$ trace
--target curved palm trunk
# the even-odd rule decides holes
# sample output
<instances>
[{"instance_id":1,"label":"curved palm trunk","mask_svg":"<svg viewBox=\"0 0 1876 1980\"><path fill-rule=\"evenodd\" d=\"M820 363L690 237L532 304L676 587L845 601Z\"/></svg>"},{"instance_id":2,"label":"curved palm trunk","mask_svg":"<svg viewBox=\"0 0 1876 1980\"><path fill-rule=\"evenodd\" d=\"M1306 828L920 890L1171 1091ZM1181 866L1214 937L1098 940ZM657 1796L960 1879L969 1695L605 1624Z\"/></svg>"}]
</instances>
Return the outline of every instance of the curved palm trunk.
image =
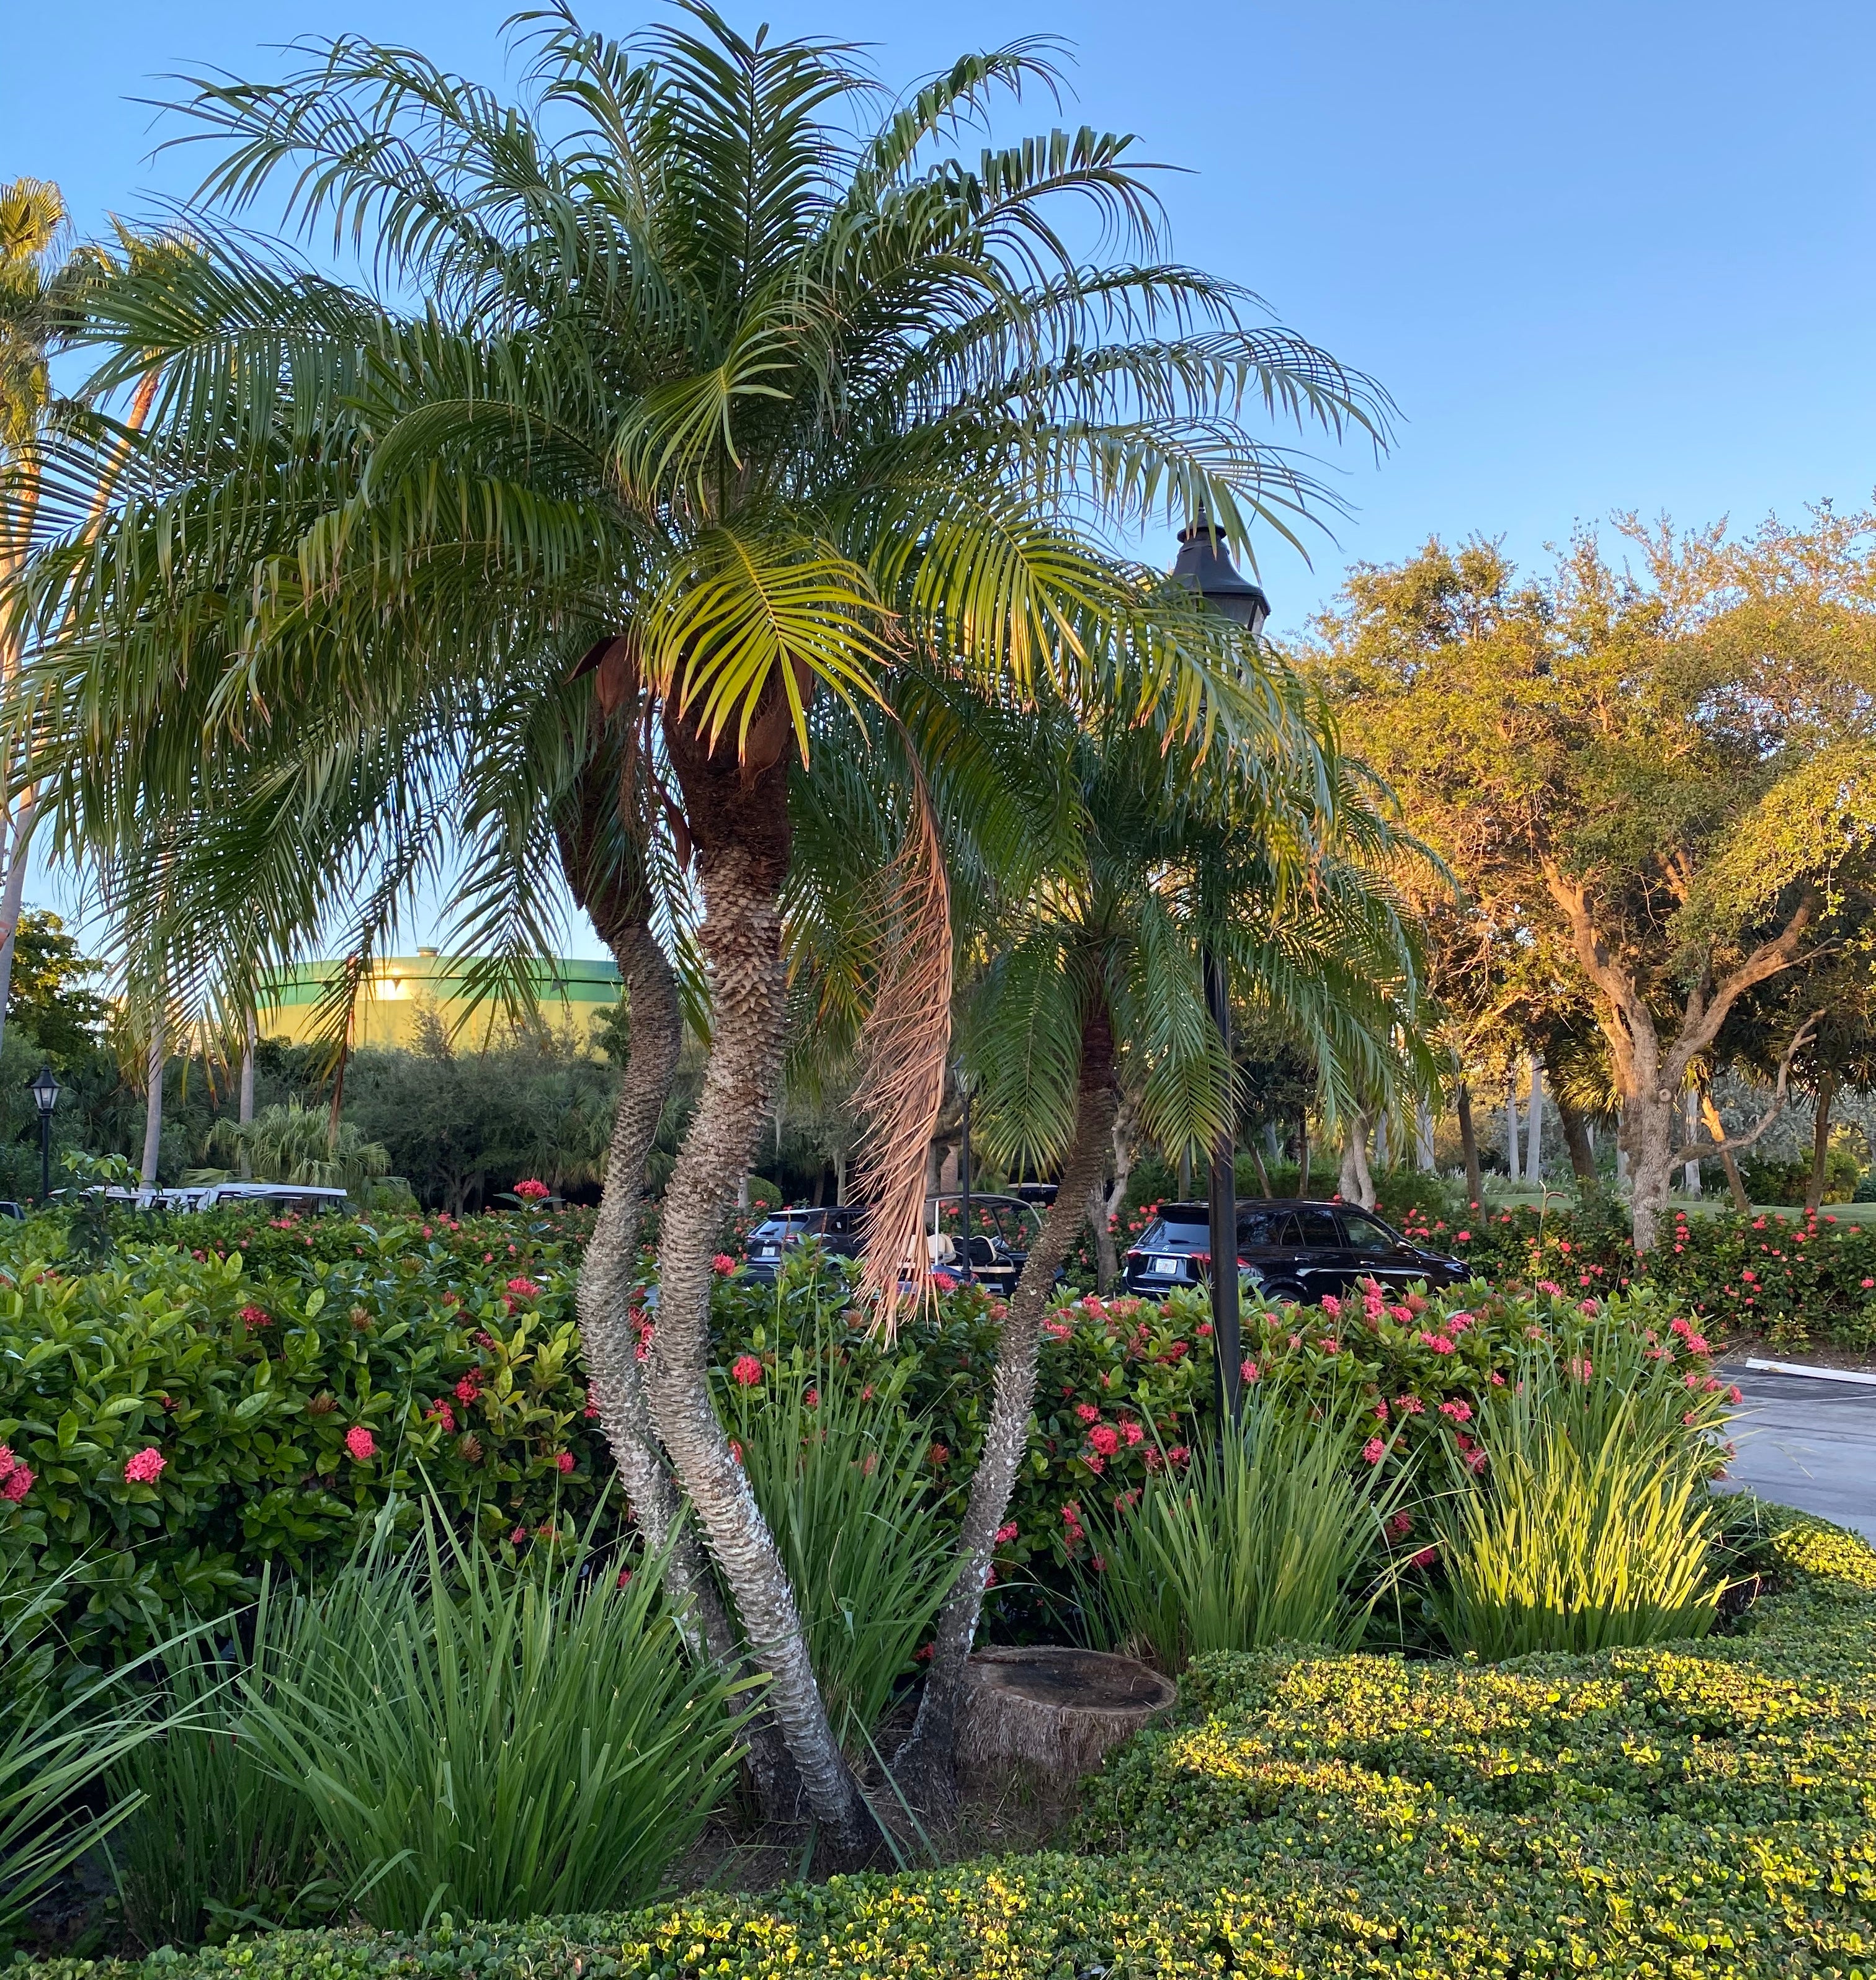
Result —
<instances>
[{"instance_id":1,"label":"curved palm trunk","mask_svg":"<svg viewBox=\"0 0 1876 1980\"><path fill-rule=\"evenodd\" d=\"M1010 1300L998 1352L992 1405L958 1542L956 1577L937 1621L933 1654L916 1721L894 1770L907 1791L926 1806L944 1806L955 1800L956 1713L966 1664L974 1643L998 1530L1004 1521L1028 1440L1042 1324L1060 1267L1069 1253L1103 1172L1118 1104L1111 1020L1105 1005L1097 1002L1083 1018L1074 1135L1056 1195Z\"/></svg>"},{"instance_id":2,"label":"curved palm trunk","mask_svg":"<svg viewBox=\"0 0 1876 1980\"><path fill-rule=\"evenodd\" d=\"M687 1644L728 1668L739 1662L740 1649L653 1429L631 1311L645 1168L679 1061L683 1022L674 972L647 922L648 897L642 870L606 871L603 851L614 780L603 774L584 780L578 814L563 823L559 836L563 868L572 892L614 953L627 994L631 1041L607 1154L600 1206L581 1264L576 1301L590 1392L636 1523L651 1551L667 1553L665 1585ZM787 1819L798 1796L798 1783L779 1734L763 1713L745 1732L748 1769L760 1805L771 1819Z\"/></svg>"},{"instance_id":3,"label":"curved palm trunk","mask_svg":"<svg viewBox=\"0 0 1876 1980\"><path fill-rule=\"evenodd\" d=\"M809 1809L827 1834L834 1861L858 1863L876 1853L880 1835L832 1731L810 1658L805 1631L780 1553L720 1420L708 1384L710 1288L719 1233L758 1144L778 1074L784 1039L786 977L778 895L787 866L787 761L740 772L733 754L713 756L694 730L667 714L667 736L685 798L706 911L699 938L711 975L713 1034L701 1095L665 1194L660 1251L660 1310L647 1376L651 1420L702 1525L711 1553L729 1587L753 1659L770 1679L764 1696L798 1770Z\"/></svg>"}]
</instances>

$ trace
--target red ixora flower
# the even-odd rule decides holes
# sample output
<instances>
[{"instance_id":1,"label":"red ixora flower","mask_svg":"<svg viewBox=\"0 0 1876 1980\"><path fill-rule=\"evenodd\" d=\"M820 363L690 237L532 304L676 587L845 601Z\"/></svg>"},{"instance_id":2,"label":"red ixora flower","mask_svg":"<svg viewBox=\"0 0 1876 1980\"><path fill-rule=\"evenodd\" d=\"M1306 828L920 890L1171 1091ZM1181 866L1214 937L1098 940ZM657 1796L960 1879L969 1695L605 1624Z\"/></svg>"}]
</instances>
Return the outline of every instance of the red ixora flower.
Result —
<instances>
[{"instance_id":1,"label":"red ixora flower","mask_svg":"<svg viewBox=\"0 0 1876 1980\"><path fill-rule=\"evenodd\" d=\"M25 1465L15 1459L0 1477L0 1500L17 1504L24 1499L34 1482L35 1474Z\"/></svg>"},{"instance_id":2,"label":"red ixora flower","mask_svg":"<svg viewBox=\"0 0 1876 1980\"><path fill-rule=\"evenodd\" d=\"M471 1370L457 1381L453 1392L458 1400L466 1404L474 1404L479 1393L479 1370Z\"/></svg>"},{"instance_id":3,"label":"red ixora flower","mask_svg":"<svg viewBox=\"0 0 1876 1980\"><path fill-rule=\"evenodd\" d=\"M551 1193L549 1185L537 1178L530 1178L521 1180L514 1185L512 1194L529 1202L536 1202L546 1199Z\"/></svg>"},{"instance_id":4,"label":"red ixora flower","mask_svg":"<svg viewBox=\"0 0 1876 1980\"><path fill-rule=\"evenodd\" d=\"M557 1470L563 1473L570 1473L575 1467L575 1460L571 1451L564 1450L556 1453L554 1461Z\"/></svg>"},{"instance_id":5,"label":"red ixora flower","mask_svg":"<svg viewBox=\"0 0 1876 1980\"><path fill-rule=\"evenodd\" d=\"M1104 1457L1113 1455L1119 1449L1120 1440L1119 1431L1111 1425L1098 1424L1089 1433L1089 1443L1093 1450Z\"/></svg>"},{"instance_id":6,"label":"red ixora flower","mask_svg":"<svg viewBox=\"0 0 1876 1980\"><path fill-rule=\"evenodd\" d=\"M251 1331L268 1327L272 1324L271 1316L264 1309L249 1303L240 1308L238 1318Z\"/></svg>"},{"instance_id":7,"label":"red ixora flower","mask_svg":"<svg viewBox=\"0 0 1876 1980\"><path fill-rule=\"evenodd\" d=\"M1411 1557L1410 1565L1423 1569L1432 1566L1437 1557L1437 1547L1429 1546L1422 1550Z\"/></svg>"},{"instance_id":8,"label":"red ixora flower","mask_svg":"<svg viewBox=\"0 0 1876 1980\"><path fill-rule=\"evenodd\" d=\"M1378 1464L1385 1454L1386 1447L1385 1441L1377 1435L1368 1440L1362 1448L1362 1455L1365 1461L1371 1465Z\"/></svg>"},{"instance_id":9,"label":"red ixora flower","mask_svg":"<svg viewBox=\"0 0 1876 1980\"><path fill-rule=\"evenodd\" d=\"M148 1447L132 1455L125 1463L124 1475L127 1483L154 1484L161 1476L167 1461L155 1447Z\"/></svg>"},{"instance_id":10,"label":"red ixora flower","mask_svg":"<svg viewBox=\"0 0 1876 1980\"><path fill-rule=\"evenodd\" d=\"M1099 1419L1099 1410L1097 1406L1086 1402L1076 1405L1076 1414L1085 1424L1093 1424Z\"/></svg>"},{"instance_id":11,"label":"red ixora flower","mask_svg":"<svg viewBox=\"0 0 1876 1980\"><path fill-rule=\"evenodd\" d=\"M730 1372L732 1380L744 1387L753 1386L762 1379L762 1364L754 1355L746 1353L737 1357L731 1364Z\"/></svg>"},{"instance_id":12,"label":"red ixora flower","mask_svg":"<svg viewBox=\"0 0 1876 1980\"><path fill-rule=\"evenodd\" d=\"M534 1298L540 1297L542 1288L532 1280L524 1276L519 1276L506 1281L506 1291L519 1298Z\"/></svg>"},{"instance_id":13,"label":"red ixora flower","mask_svg":"<svg viewBox=\"0 0 1876 1980\"><path fill-rule=\"evenodd\" d=\"M354 1424L347 1432L344 1440L347 1450L355 1461L364 1463L375 1456L376 1447L372 1432L363 1424Z\"/></svg>"},{"instance_id":14,"label":"red ixora flower","mask_svg":"<svg viewBox=\"0 0 1876 1980\"><path fill-rule=\"evenodd\" d=\"M1017 1537L1019 1529L1017 1522L1012 1520L999 1527L995 1536L995 1543L998 1545L1006 1544Z\"/></svg>"},{"instance_id":15,"label":"red ixora flower","mask_svg":"<svg viewBox=\"0 0 1876 1980\"><path fill-rule=\"evenodd\" d=\"M729 1254L717 1254L712 1259L712 1269L717 1275L727 1277L733 1274L737 1269L737 1261Z\"/></svg>"},{"instance_id":16,"label":"red ixora flower","mask_svg":"<svg viewBox=\"0 0 1876 1980\"><path fill-rule=\"evenodd\" d=\"M934 1441L926 1453L927 1461L934 1467L939 1467L947 1463L951 1454L949 1448L941 1442Z\"/></svg>"},{"instance_id":17,"label":"red ixora flower","mask_svg":"<svg viewBox=\"0 0 1876 1980\"><path fill-rule=\"evenodd\" d=\"M439 1398L434 1400L427 1414L429 1419L438 1422L446 1431L453 1433L456 1427L454 1415L447 1400Z\"/></svg>"}]
</instances>

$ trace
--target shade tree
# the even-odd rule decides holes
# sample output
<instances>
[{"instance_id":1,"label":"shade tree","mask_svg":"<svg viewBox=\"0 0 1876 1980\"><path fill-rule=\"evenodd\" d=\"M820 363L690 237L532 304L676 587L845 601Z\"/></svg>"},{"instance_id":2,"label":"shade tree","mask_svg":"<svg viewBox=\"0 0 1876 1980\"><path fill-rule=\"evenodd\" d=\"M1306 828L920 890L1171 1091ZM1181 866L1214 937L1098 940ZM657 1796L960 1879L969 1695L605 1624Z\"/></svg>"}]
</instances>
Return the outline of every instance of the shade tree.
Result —
<instances>
[{"instance_id":1,"label":"shade tree","mask_svg":"<svg viewBox=\"0 0 1876 1980\"><path fill-rule=\"evenodd\" d=\"M1801 529L1768 523L1750 538L1621 525L1632 562L1616 563L1595 533L1582 534L1542 582L1523 584L1495 546L1475 540L1455 552L1435 541L1398 567L1359 569L1318 630L1317 663L1342 697L1351 736L1402 795L1407 821L1440 850L1494 925L1527 926L1548 955L1565 959L1592 1001L1606 1051L1629 1170L1634 1242L1642 1251L1655 1244L1677 1164L1748 1146L1772 1115L1720 1146L1684 1134L1684 1093L1740 1000L1777 978L1801 979L1838 939L1846 902L1864 897L1870 876L1876 603L1871 518L1819 511ZM1811 1005L1778 1044L1781 1068L1804 1048Z\"/></svg>"}]
</instances>

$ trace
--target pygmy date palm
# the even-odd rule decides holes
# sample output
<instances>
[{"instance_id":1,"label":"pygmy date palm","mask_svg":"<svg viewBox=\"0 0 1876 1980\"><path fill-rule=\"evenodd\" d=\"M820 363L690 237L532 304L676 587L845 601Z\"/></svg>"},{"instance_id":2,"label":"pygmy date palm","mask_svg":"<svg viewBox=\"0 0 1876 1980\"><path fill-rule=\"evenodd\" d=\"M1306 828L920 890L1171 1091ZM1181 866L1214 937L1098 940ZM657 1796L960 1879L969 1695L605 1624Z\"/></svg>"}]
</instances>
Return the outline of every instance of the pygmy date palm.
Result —
<instances>
[{"instance_id":1,"label":"pygmy date palm","mask_svg":"<svg viewBox=\"0 0 1876 1980\"><path fill-rule=\"evenodd\" d=\"M1159 259L1153 201L1123 138L1056 131L968 160L943 148L1002 91L1050 78L1033 48L977 55L896 102L832 45L745 38L700 6L630 45L587 32L561 10L524 19L527 101L514 105L405 51L341 39L280 84L204 81L185 108L218 154L181 262L111 284L92 304L95 404L160 364L161 383L109 529L48 541L32 576L33 752L68 835L164 885L119 887L126 915L158 899L164 925L138 938L208 969L202 915L241 900L244 971L348 910L353 992L413 886L466 852L456 889L467 933L515 960L545 928L541 870L556 828L569 878L627 963L637 1057L676 1008L644 874L666 852L694 869L711 1044L701 1096L664 1201L658 1331L640 1391L625 1327L618 1250L630 1224L602 1225L587 1274L610 1290L581 1309L600 1404L617 1438L641 1400L723 1576L815 1813L840 1849L864 1848L868 1819L827 1726L786 1576L711 1405L705 1372L710 1257L767 1110L782 1045L790 762L868 733L865 713L914 663L990 696L1096 706L1118 693L1176 729L1306 748L1285 682L1190 600L1115 553L1125 532L1206 509L1240 547L1253 519L1287 532L1319 497L1304 470L1246 432L1246 404L1379 434L1385 401L1219 280ZM218 223L282 184L288 224L362 246L379 287L344 284L258 250ZM646 1089L629 1078L608 1186L636 1191ZM1099 254L1079 254L1053 214L1079 200L1102 226ZM89 471L78 442L54 477L68 518ZM909 894L935 903L930 832L906 868ZM943 1002L908 1048L943 1063Z\"/></svg>"},{"instance_id":2,"label":"pygmy date palm","mask_svg":"<svg viewBox=\"0 0 1876 1980\"><path fill-rule=\"evenodd\" d=\"M1038 748L1050 749L1081 826L1078 855L1007 904L973 999L967 1041L986 1148L1000 1158L1058 1174L1058 1188L1012 1296L1000 1336L994 1391L958 1543L959 1573L940 1620L917 1723L899 1771L929 1800L949 1798L955 1714L996 1544L1027 1443L1041 1324L1062 1267L1106 1169L1124 1061L1143 1128L1163 1146L1213 1145L1236 1112L1230 1069L1205 995L1201 958L1207 949L1222 959L1234 1001L1311 1046L1331 1101L1384 1083L1401 1057L1396 1039L1415 1038L1422 962L1389 869L1425 854L1391 822L1359 767L1340 756L1326 721L1310 775L1216 739L1199 744L1136 719L1075 723L1059 710L1036 723Z\"/></svg>"}]
</instances>

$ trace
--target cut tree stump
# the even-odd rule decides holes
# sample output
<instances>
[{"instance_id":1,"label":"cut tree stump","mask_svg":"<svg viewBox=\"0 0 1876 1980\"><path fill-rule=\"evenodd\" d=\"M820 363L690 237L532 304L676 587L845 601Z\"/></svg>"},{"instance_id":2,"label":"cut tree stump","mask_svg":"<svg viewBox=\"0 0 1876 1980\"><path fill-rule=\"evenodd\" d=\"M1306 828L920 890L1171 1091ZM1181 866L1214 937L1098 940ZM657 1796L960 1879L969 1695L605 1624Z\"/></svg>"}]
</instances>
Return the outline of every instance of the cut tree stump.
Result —
<instances>
[{"instance_id":1,"label":"cut tree stump","mask_svg":"<svg viewBox=\"0 0 1876 1980\"><path fill-rule=\"evenodd\" d=\"M1062 1646L990 1648L973 1654L967 1666L960 1714L959 1757L966 1771L982 1775L1001 1773L1020 1763L1065 1788L1093 1769L1107 1750L1169 1709L1178 1696L1172 1681L1133 1659Z\"/></svg>"}]
</instances>

